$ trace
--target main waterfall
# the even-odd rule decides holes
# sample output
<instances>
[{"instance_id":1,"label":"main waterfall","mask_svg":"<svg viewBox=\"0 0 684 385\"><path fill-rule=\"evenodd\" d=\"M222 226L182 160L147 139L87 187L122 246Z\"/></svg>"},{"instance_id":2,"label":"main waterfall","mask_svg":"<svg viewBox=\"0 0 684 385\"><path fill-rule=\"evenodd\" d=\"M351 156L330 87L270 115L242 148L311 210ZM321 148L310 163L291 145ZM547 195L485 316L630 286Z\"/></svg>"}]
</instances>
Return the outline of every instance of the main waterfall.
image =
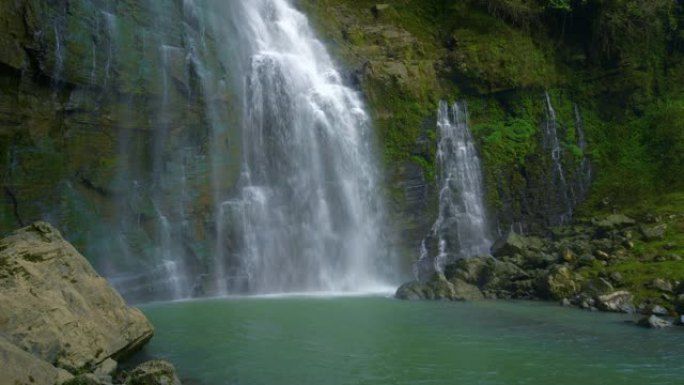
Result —
<instances>
[{"instance_id":1,"label":"main waterfall","mask_svg":"<svg viewBox=\"0 0 684 385\"><path fill-rule=\"evenodd\" d=\"M243 162L236 194L218 203L218 255L216 260L217 286L220 293L237 292L263 293L305 291L354 291L371 289L378 286L385 266L389 266L387 246L383 244L382 206L373 156L373 137L368 116L357 93L345 86L323 44L316 39L306 17L284 0L249 0L228 6L234 23L240 26L240 36L244 105L242 128L242 146Z\"/></svg>"}]
</instances>

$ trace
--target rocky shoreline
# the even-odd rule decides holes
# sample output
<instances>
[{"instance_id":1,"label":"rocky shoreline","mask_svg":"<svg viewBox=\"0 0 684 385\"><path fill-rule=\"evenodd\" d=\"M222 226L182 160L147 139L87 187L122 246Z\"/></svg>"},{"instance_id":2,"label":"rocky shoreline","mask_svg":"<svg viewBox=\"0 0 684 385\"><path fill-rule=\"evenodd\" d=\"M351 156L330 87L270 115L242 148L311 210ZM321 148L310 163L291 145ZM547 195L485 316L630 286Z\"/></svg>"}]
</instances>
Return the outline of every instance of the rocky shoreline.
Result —
<instances>
[{"instance_id":1,"label":"rocky shoreline","mask_svg":"<svg viewBox=\"0 0 684 385\"><path fill-rule=\"evenodd\" d=\"M128 306L121 297L90 265L87 260L48 223L37 222L13 233L0 241L0 374L0 385L50 385L57 384L80 385L110 385L114 384L137 385L181 385L172 364L158 360L145 362L129 371L118 370L118 366L146 344L154 335L153 327L139 309Z\"/></svg>"},{"instance_id":2,"label":"rocky shoreline","mask_svg":"<svg viewBox=\"0 0 684 385\"><path fill-rule=\"evenodd\" d=\"M469 300L492 299L526 299L555 301L565 306L573 306L587 310L631 313L643 315L638 325L655 328L659 328L682 324L684 320L684 277L672 266L681 267L681 256L676 253L680 245L670 241L669 236L673 227L681 226L683 216L647 217L640 222L619 213L577 221L573 224L554 228L547 234L525 237L510 231L492 246L492 255L457 260L447 265L443 272L435 273L430 280L423 282L415 281L406 283L397 290L396 298L408 300Z\"/></svg>"}]
</instances>

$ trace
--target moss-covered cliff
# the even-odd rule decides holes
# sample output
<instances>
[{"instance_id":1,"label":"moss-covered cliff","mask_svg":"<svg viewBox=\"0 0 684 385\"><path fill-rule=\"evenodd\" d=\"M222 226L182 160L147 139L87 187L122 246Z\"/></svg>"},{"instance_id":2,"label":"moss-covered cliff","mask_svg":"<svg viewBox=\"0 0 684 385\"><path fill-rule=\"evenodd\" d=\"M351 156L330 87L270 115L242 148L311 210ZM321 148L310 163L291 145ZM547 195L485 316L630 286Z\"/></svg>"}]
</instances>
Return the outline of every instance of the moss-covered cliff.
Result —
<instances>
[{"instance_id":1,"label":"moss-covered cliff","mask_svg":"<svg viewBox=\"0 0 684 385\"><path fill-rule=\"evenodd\" d=\"M671 0L547 0L393 1L299 0L300 6L312 16L316 26L328 40L340 61L350 68L350 77L364 92L377 122L397 219L406 231L406 250L415 249L434 218L435 111L438 99L467 99L472 129L478 140L484 164L488 203L501 231L513 225L529 230L540 230L557 222L565 208L550 170L552 155L544 142L544 129L551 119L544 92L548 92L561 146L561 163L565 171L572 205L580 204L580 216L617 209L643 209L666 194L684 189L683 126L679 117L684 114L682 6ZM593 182L591 190L586 192L588 182Z\"/></svg>"},{"instance_id":2,"label":"moss-covered cliff","mask_svg":"<svg viewBox=\"0 0 684 385\"><path fill-rule=\"evenodd\" d=\"M363 91L375 121L384 162L394 225L402 233L397 238L407 260L415 257L418 245L436 218L435 154L436 142L435 115L439 99L467 100L471 126L483 159L488 207L497 229L543 230L566 219L569 206L583 216L616 209L639 215L645 212L682 211L681 205L661 205L684 190L684 94L684 43L682 6L674 0L388 0L382 3L364 0L297 0L348 73L348 81ZM106 267L110 257L127 260L125 271L145 270L148 275L134 278L131 288L170 268L162 249L173 249L187 269L198 269L197 277L212 269L206 261L216 224L211 212L235 183L240 163L239 130L232 129L237 111L227 86L234 63L218 54L218 48L232 42L215 40L204 16L185 1L5 1L0 6L0 169L3 203L0 213L0 232L34 220L47 219L62 227L67 237ZM551 123L559 138L560 152L555 155L546 135ZM562 187L554 170L554 155L564 170ZM113 227L123 236L111 237Z\"/></svg>"},{"instance_id":3,"label":"moss-covered cliff","mask_svg":"<svg viewBox=\"0 0 684 385\"><path fill-rule=\"evenodd\" d=\"M205 246L212 243L215 191L235 182L239 163L234 130L227 129L235 122L231 97L224 84L230 76L217 52L215 37L206 32L208 23L193 9L181 2L100 1L5 1L0 4L0 176L1 189L0 229L2 233L42 218L60 226L68 238L92 258L99 270L114 275L125 272L134 280L123 285L132 291L154 290L149 285L155 275L164 276L169 250L181 256L176 262L186 264L188 269L206 270L204 259L211 251ZM225 156L211 158L212 151Z\"/></svg>"}]
</instances>

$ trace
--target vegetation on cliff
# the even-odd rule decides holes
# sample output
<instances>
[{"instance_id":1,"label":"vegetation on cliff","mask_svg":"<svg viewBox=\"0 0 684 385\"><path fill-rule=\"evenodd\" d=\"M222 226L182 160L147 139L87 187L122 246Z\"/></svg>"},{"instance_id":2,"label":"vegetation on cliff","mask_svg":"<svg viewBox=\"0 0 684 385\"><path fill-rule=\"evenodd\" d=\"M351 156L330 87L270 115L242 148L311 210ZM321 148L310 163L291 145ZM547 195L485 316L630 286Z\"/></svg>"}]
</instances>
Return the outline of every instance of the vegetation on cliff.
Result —
<instances>
[{"instance_id":1,"label":"vegetation on cliff","mask_svg":"<svg viewBox=\"0 0 684 385\"><path fill-rule=\"evenodd\" d=\"M353 80L358 82L374 112L396 207L407 207L403 169L406 161L421 166L427 184L434 183L434 113L437 99L465 99L469 102L470 120L483 157L490 209L503 229L515 222L528 222L538 229L548 225L520 202L529 201L532 208L543 206L537 197L548 189L541 177L547 168L541 135L545 117L544 91L549 91L557 116L564 167L573 171L584 154L594 166L593 187L579 209L579 216L642 207L642 213L653 211L664 194L681 191L684 186L683 132L684 97L682 90L684 71L684 8L673 0L553 0L387 1L383 2L332 0L316 1L298 0L344 63L354 69ZM578 145L578 118L587 137L586 155ZM655 204L646 208L644 202Z\"/></svg>"}]
</instances>

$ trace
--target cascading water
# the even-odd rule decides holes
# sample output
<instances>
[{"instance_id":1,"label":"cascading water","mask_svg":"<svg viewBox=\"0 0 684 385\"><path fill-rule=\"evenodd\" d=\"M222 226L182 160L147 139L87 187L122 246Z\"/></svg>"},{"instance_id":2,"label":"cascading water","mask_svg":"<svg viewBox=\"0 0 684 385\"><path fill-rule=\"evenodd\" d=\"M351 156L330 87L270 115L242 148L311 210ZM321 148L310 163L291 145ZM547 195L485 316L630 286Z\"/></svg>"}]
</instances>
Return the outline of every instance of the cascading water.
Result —
<instances>
[{"instance_id":1,"label":"cascading water","mask_svg":"<svg viewBox=\"0 0 684 385\"><path fill-rule=\"evenodd\" d=\"M244 25L243 39L248 62L244 67L243 165L237 195L220 203L218 210L221 245L227 249L217 269L230 274L226 288L257 293L318 290L331 291L364 290L378 285L382 270L392 262L377 257L386 257L387 251L383 243L382 211L372 150L372 136L369 119L358 95L344 84L325 48L315 37L305 17L284 0L252 0L233 8L234 14Z\"/></svg>"},{"instance_id":2,"label":"cascading water","mask_svg":"<svg viewBox=\"0 0 684 385\"><path fill-rule=\"evenodd\" d=\"M441 101L439 105L437 125L440 137L437 153L437 164L439 171L438 181L440 189L438 218L434 224L430 236L421 243L421 255L414 271L420 279L429 278L433 271L441 271L446 263L456 259L489 254L491 245L483 198L484 194L480 161L474 142L468 127L467 108L464 102L456 103L450 108L446 101ZM425 243L436 243L432 257Z\"/></svg>"},{"instance_id":3,"label":"cascading water","mask_svg":"<svg viewBox=\"0 0 684 385\"><path fill-rule=\"evenodd\" d=\"M395 267L385 234L383 204L373 155L373 134L360 96L345 85L321 42L316 39L304 16L286 0L204 1L190 0L174 1L142 0L134 2L95 1L47 2L37 16L51 22L36 22L33 35L42 53L28 81L40 78L38 72L52 78L52 99L35 111L53 132L46 136L45 149L60 148L54 154L38 149L56 159L45 166L55 187L43 193L36 190L35 216L53 222L128 299L136 302L229 294L305 291L365 291L378 286ZM15 158L36 148L18 143L7 153ZM35 183L20 170L12 172Z\"/></svg>"},{"instance_id":4,"label":"cascading water","mask_svg":"<svg viewBox=\"0 0 684 385\"><path fill-rule=\"evenodd\" d=\"M546 117L543 127L543 139L542 143L545 150L549 151L552 163L551 171L551 183L557 190L557 196L563 211L554 216L549 219L552 225L568 223L572 218L575 199L572 187L567 181L565 171L563 167L562 158L563 154L558 135L558 125L556 112L552 104L550 94L545 91L545 107Z\"/></svg>"},{"instance_id":5,"label":"cascading water","mask_svg":"<svg viewBox=\"0 0 684 385\"><path fill-rule=\"evenodd\" d=\"M592 165L587 155L588 146L585 135L584 126L579 107L577 104L574 104L574 113L575 127L577 139L577 145L583 154L577 169L578 181L578 192L575 203L578 203L577 200L583 198L588 193L593 177Z\"/></svg>"}]
</instances>

